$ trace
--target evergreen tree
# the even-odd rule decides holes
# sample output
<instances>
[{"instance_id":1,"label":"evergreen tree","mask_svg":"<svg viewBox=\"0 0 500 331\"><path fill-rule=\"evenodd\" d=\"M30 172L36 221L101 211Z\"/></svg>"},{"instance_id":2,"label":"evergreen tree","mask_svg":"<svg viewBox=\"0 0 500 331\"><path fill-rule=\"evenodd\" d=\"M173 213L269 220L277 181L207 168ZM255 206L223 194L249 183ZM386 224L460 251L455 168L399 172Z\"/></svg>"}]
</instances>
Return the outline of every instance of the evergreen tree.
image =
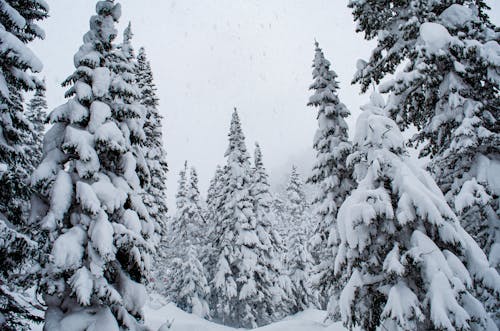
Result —
<instances>
[{"instance_id":1,"label":"evergreen tree","mask_svg":"<svg viewBox=\"0 0 500 331\"><path fill-rule=\"evenodd\" d=\"M192 244L187 246L187 250L182 250L182 256L174 258L172 264L172 273L171 277L172 283L170 289L171 297L178 307L188 312L207 319L210 315L207 299L210 293L210 288L207 281L204 268L198 258L197 248L199 247Z\"/></svg>"},{"instance_id":2,"label":"evergreen tree","mask_svg":"<svg viewBox=\"0 0 500 331\"><path fill-rule=\"evenodd\" d=\"M206 210L206 219L209 225L212 226L216 223L215 220L217 210L220 203L220 194L222 191L222 180L223 170L221 166L217 164L216 170L213 177L210 181L209 186L207 191L206 204L207 209Z\"/></svg>"},{"instance_id":3,"label":"evergreen tree","mask_svg":"<svg viewBox=\"0 0 500 331\"><path fill-rule=\"evenodd\" d=\"M151 181L149 186L146 191L148 193L145 202L151 215L161 227L164 233L168 218L167 211L168 213L166 194L166 177L168 170L168 166L166 160L166 153L163 147L163 140L162 117L158 111L159 101L156 92L156 88L151 67L146 55L144 48L140 48L137 58L136 76L141 95L140 100L141 104L146 108L146 120L144 126L144 130L146 137L144 151L144 155L150 171Z\"/></svg>"},{"instance_id":4,"label":"evergreen tree","mask_svg":"<svg viewBox=\"0 0 500 331\"><path fill-rule=\"evenodd\" d=\"M430 168L448 202L459 215L463 226L471 233L489 256L490 263L500 270L500 203L498 199L500 190L492 174L498 171L500 137L497 122L500 106L498 95L500 82L498 57L500 53L497 28L491 23L485 11L488 7L483 0L465 1L443 1L411 3L394 1L352 1L351 5L360 30L364 32L367 39L378 38L378 43L368 63L361 63L355 81L362 83L364 91L373 82L378 82L386 76L393 73L398 65L408 59L403 71L381 87L382 91L391 93L388 109L392 118L404 129L414 124L420 131L412 140L424 144L421 154L433 158Z\"/></svg>"},{"instance_id":5,"label":"evergreen tree","mask_svg":"<svg viewBox=\"0 0 500 331\"><path fill-rule=\"evenodd\" d=\"M266 257L271 249L269 235L263 225L258 223L254 210L254 199L251 192L253 183L251 167L238 114L235 109L232 118L229 136L229 146L225 154L227 158L227 163L223 170L221 201L219 209L218 207L214 234L213 253L216 264L210 271L212 292L210 305L213 310L213 316L227 325L242 327L254 327L268 323L274 320L279 312L273 299L276 293L272 270Z\"/></svg>"},{"instance_id":6,"label":"evergreen tree","mask_svg":"<svg viewBox=\"0 0 500 331\"><path fill-rule=\"evenodd\" d=\"M32 74L42 70L42 63L26 45L36 39L44 39L44 33L37 22L48 17L48 6L45 2L37 0L16 1L4 0L0 8L0 42L2 49L0 60L0 182L1 189L0 198L0 259L2 263L0 270L0 330L23 330L27 328L25 324L27 319L36 319L23 304L16 301L17 293L31 284L25 276L32 261L28 261L27 257L33 258L37 246L26 234L31 191L28 184L34 161L31 148L34 145L30 122L23 112L23 93L43 87L43 83Z\"/></svg>"},{"instance_id":7,"label":"evergreen tree","mask_svg":"<svg viewBox=\"0 0 500 331\"><path fill-rule=\"evenodd\" d=\"M188 166L186 161L183 169L179 172L178 190L176 196L176 215L172 221L171 230L171 246L176 256L182 253L180 248L191 245L200 246L203 244L202 237L206 227L203 214L203 210L200 204L200 195L198 187L198 179L196 170L193 167L188 178Z\"/></svg>"},{"instance_id":8,"label":"evergreen tree","mask_svg":"<svg viewBox=\"0 0 500 331\"><path fill-rule=\"evenodd\" d=\"M340 310L344 324L351 329L358 326L363 330L498 330L475 294L474 287L497 294L500 290L500 277L494 268L489 267L487 258L477 244L460 225L454 212L447 204L443 195L429 174L415 165L407 155L403 137L395 122L386 117L384 110L384 101L380 95L373 93L370 105L364 106L356 125L355 150L347 159L353 167L358 186L345 201L339 210L337 221L340 244L335 263L335 273L347 273L348 281L340 296Z\"/></svg>"},{"instance_id":9,"label":"evergreen tree","mask_svg":"<svg viewBox=\"0 0 500 331\"><path fill-rule=\"evenodd\" d=\"M344 104L340 102L337 93L339 87L336 73L330 69L330 62L326 59L317 41L315 47L315 57L313 63L313 76L314 82L309 88L315 92L310 98L308 105L317 109L318 128L314 139L314 147L316 151L316 162L313 168L313 172L308 181L318 187L318 194L313 202L318 223L315 232L311 240L313 254L316 259L313 274L313 286L318 289L321 306L325 307L328 302L334 306L338 300L338 295L341 281L335 278L333 269L338 239L336 232L336 218L338 209L354 186L351 177L351 171L347 168L345 160L352 147L348 139L348 128L345 119L350 113Z\"/></svg>"},{"instance_id":10,"label":"evergreen tree","mask_svg":"<svg viewBox=\"0 0 500 331\"><path fill-rule=\"evenodd\" d=\"M110 0L97 2L95 15L90 19L90 29L83 38L84 43L74 57L76 70L63 84L70 86L66 94L68 101L51 112L49 119L53 125L44 139L43 160L35 172L32 180L39 193L39 199L47 204L47 211L41 222L41 228L46 232L50 249L50 259L44 261L41 286L47 306L44 330L104 329L109 330L142 330L147 328L142 324L142 308L146 300L145 282L150 270L150 255L157 241L156 226L142 201L148 171L143 162L140 147L145 137L143 131L144 109L137 101L138 95L131 63L122 49L117 48L113 42L118 33L114 26L121 14L121 6Z\"/></svg>"},{"instance_id":11,"label":"evergreen tree","mask_svg":"<svg viewBox=\"0 0 500 331\"><path fill-rule=\"evenodd\" d=\"M287 273L292 283L293 302L291 310L294 313L308 308L315 303L311 291L309 281L313 259L307 248L308 230L307 222L308 222L307 210L308 206L303 188L303 183L295 166L293 166L286 189L285 212L287 219L286 223L288 228L287 247L287 251L285 257L285 262Z\"/></svg>"},{"instance_id":12,"label":"evergreen tree","mask_svg":"<svg viewBox=\"0 0 500 331\"><path fill-rule=\"evenodd\" d=\"M257 225L256 229L258 234L265 246L262 253L262 257L263 268L267 269L274 284L276 293L279 297L274 298L275 309L279 309L278 313L284 315L290 311L289 304L293 301L292 284L283 265L282 257L285 252L284 242L274 227L273 220L275 216L272 209L273 198L270 191L269 177L263 163L263 158L261 148L256 142L254 154L254 166L252 170L252 177L253 181L251 189L251 194L254 201L254 211Z\"/></svg>"},{"instance_id":13,"label":"evergreen tree","mask_svg":"<svg viewBox=\"0 0 500 331\"><path fill-rule=\"evenodd\" d=\"M31 158L32 160L33 168L37 167L42 157L42 152L43 138L45 130L45 123L47 116L47 112L46 114L48 108L45 96L45 86L38 86L33 97L30 101L27 107L26 112L26 116L28 120L32 125L32 129L31 134L32 136L31 141L33 142Z\"/></svg>"},{"instance_id":14,"label":"evergreen tree","mask_svg":"<svg viewBox=\"0 0 500 331\"><path fill-rule=\"evenodd\" d=\"M188 312L191 312L201 317L209 317L209 310L207 301L210 291L203 266L199 260L199 253L204 246L203 237L204 226L203 213L200 203L200 199L198 187L198 180L196 170L192 168L188 179L187 175L187 161L184 166L179 175L179 187L176 197L177 209L177 213L173 221L172 229L171 233L172 237L172 242L171 247L175 249L173 256L168 293L170 298L176 303L178 307Z\"/></svg>"}]
</instances>

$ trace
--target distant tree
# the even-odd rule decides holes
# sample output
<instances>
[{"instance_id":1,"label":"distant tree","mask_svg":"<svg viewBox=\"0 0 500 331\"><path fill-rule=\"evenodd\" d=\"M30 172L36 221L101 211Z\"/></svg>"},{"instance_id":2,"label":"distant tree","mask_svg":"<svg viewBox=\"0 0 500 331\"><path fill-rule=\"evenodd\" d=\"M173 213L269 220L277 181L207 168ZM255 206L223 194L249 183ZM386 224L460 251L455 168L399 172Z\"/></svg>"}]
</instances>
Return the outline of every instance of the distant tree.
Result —
<instances>
[{"instance_id":1,"label":"distant tree","mask_svg":"<svg viewBox=\"0 0 500 331\"><path fill-rule=\"evenodd\" d=\"M179 185L176 197L177 211L172 223L171 236L172 257L171 270L169 277L168 294L171 299L176 303L178 307L188 312L191 312L201 317L209 317L209 308L207 300L210 293L205 271L199 259L201 250L204 248L203 231L205 227L205 223L203 219L203 211L200 205L200 198L198 186L198 177L195 169L192 167L188 178L187 173L187 161L179 175Z\"/></svg>"},{"instance_id":2,"label":"distant tree","mask_svg":"<svg viewBox=\"0 0 500 331\"><path fill-rule=\"evenodd\" d=\"M167 200L166 195L166 177L168 170L168 166L166 160L166 153L163 146L163 136L162 117L158 108L159 104L151 66L146 56L144 48L140 48L137 58L137 64L136 71L137 83L140 90L140 102L146 109L146 119L144 125L144 130L146 137L144 145L144 156L148 165L151 179L150 184L146 190L148 195L145 201L151 215L161 226L163 232L165 232L168 216Z\"/></svg>"},{"instance_id":3,"label":"distant tree","mask_svg":"<svg viewBox=\"0 0 500 331\"><path fill-rule=\"evenodd\" d=\"M308 223L307 210L308 206L303 188L303 183L295 166L293 166L286 189L285 212L287 219L286 223L288 228L287 247L287 251L285 257L285 265L287 272L292 284L292 302L291 312L294 313L304 310L315 304L311 291L309 280L313 263L313 259L307 248L308 230L307 221Z\"/></svg>"},{"instance_id":4,"label":"distant tree","mask_svg":"<svg viewBox=\"0 0 500 331\"><path fill-rule=\"evenodd\" d=\"M257 225L256 229L258 235L265 246L262 258L263 268L268 269L269 276L274 284L276 297L273 300L276 306L277 314L283 316L290 312L290 304L294 299L291 292L292 286L291 281L288 276L283 262L282 257L285 253L285 249L283 240L280 236L275 228L274 220L275 216L272 209L273 197L270 191L269 177L265 168L261 148L256 142L254 154L254 165L252 169L252 176L253 182L251 188L251 192L254 202L254 211Z\"/></svg>"},{"instance_id":5,"label":"distant tree","mask_svg":"<svg viewBox=\"0 0 500 331\"><path fill-rule=\"evenodd\" d=\"M227 163L223 170L221 199L216 218L217 223L214 227L213 259L217 263L210 271L212 292L210 305L213 310L213 317L228 325L243 327L254 327L268 323L274 320L279 313L279 309L273 299L276 290L273 275L274 267L270 265L267 256L270 249L269 234L263 226L257 220L254 210L254 199L251 191L253 182L251 167L238 114L235 109L232 118L229 136L229 146L226 152Z\"/></svg>"}]
</instances>

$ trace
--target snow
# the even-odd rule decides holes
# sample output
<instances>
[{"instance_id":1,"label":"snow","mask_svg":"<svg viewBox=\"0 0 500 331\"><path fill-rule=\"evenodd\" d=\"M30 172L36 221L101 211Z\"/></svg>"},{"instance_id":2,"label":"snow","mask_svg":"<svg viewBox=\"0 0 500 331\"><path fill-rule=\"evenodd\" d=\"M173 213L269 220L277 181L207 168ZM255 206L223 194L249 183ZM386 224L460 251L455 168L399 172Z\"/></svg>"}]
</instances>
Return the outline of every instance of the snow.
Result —
<instances>
[{"instance_id":1,"label":"snow","mask_svg":"<svg viewBox=\"0 0 500 331\"><path fill-rule=\"evenodd\" d=\"M443 25L436 23L426 22L421 25L420 30L420 37L424 44L427 50L431 53L435 53L444 48L450 43L451 36L447 29Z\"/></svg>"},{"instance_id":2,"label":"snow","mask_svg":"<svg viewBox=\"0 0 500 331\"><path fill-rule=\"evenodd\" d=\"M91 185L94 191L101 202L103 209L111 213L122 206L125 202L127 198L127 194L118 188L117 188L106 178L104 178L99 181Z\"/></svg>"},{"instance_id":3,"label":"snow","mask_svg":"<svg viewBox=\"0 0 500 331\"><path fill-rule=\"evenodd\" d=\"M89 270L85 267L81 267L70 279L70 284L77 297L79 303L85 306L90 304L91 295L93 290L93 279L92 275Z\"/></svg>"},{"instance_id":4,"label":"snow","mask_svg":"<svg viewBox=\"0 0 500 331\"><path fill-rule=\"evenodd\" d=\"M446 26L452 28L458 28L464 26L468 22L473 20L475 16L472 10L462 5L457 4L453 4L442 12L440 16L441 22Z\"/></svg>"},{"instance_id":5,"label":"snow","mask_svg":"<svg viewBox=\"0 0 500 331\"><path fill-rule=\"evenodd\" d=\"M73 194L72 185L72 181L70 175L64 171L60 170L57 176L52 189L51 196L51 208L48 214L44 218L42 222L44 228L49 229L55 229L58 222L60 222L71 205L72 198Z\"/></svg>"},{"instance_id":6,"label":"snow","mask_svg":"<svg viewBox=\"0 0 500 331\"><path fill-rule=\"evenodd\" d=\"M58 237L54 244L52 254L55 265L63 270L74 269L78 268L81 264L84 251L83 245L84 245L86 237L85 231L80 226L75 226L63 234Z\"/></svg>"},{"instance_id":7,"label":"snow","mask_svg":"<svg viewBox=\"0 0 500 331\"><path fill-rule=\"evenodd\" d=\"M109 69L104 67L99 67L93 70L92 91L96 97L102 97L108 93L111 81L111 74Z\"/></svg>"},{"instance_id":8,"label":"snow","mask_svg":"<svg viewBox=\"0 0 500 331\"><path fill-rule=\"evenodd\" d=\"M88 124L88 130L93 133L111 116L111 110L109 106L105 103L98 101L93 101L90 107L90 120Z\"/></svg>"},{"instance_id":9,"label":"snow","mask_svg":"<svg viewBox=\"0 0 500 331\"><path fill-rule=\"evenodd\" d=\"M112 224L108 220L107 214L105 212L101 211L96 222L95 222L93 227L90 231L91 235L90 234L91 241L93 245L105 261L112 261L115 257L115 247L113 244L113 236L114 232Z\"/></svg>"},{"instance_id":10,"label":"snow","mask_svg":"<svg viewBox=\"0 0 500 331\"><path fill-rule=\"evenodd\" d=\"M22 63L27 65L33 72L41 72L43 68L42 62L38 59L34 53L20 40L15 36L6 30L4 26L0 24L0 52L3 57L11 59Z\"/></svg>"},{"instance_id":11,"label":"snow","mask_svg":"<svg viewBox=\"0 0 500 331\"><path fill-rule=\"evenodd\" d=\"M217 324L185 312L181 310L172 303L160 306L151 302L145 307L146 323L152 330L158 330L164 323L168 322L172 323L171 331L228 331L245 330L243 329L236 329ZM263 327L252 329L256 331L345 331L346 329L339 322L331 324L325 324L326 312L314 309L309 309L295 315L288 317L281 321Z\"/></svg>"},{"instance_id":12,"label":"snow","mask_svg":"<svg viewBox=\"0 0 500 331\"><path fill-rule=\"evenodd\" d=\"M151 294L147 303L144 308L145 318L145 325L153 331L231 331L241 331L246 329L237 329L217 324L181 310L172 303L167 303L164 297L157 294ZM325 311L314 309L308 309L299 313L269 325L252 330L259 331L347 331L340 322L330 323L325 323L326 315ZM97 327L97 325L104 325L109 326L106 331L118 330L107 323L112 323L113 319L106 320L106 313L102 311L98 317L91 318L91 315L83 314L79 314L78 319L67 317L60 322L69 328L61 330L74 330L76 325L91 325L87 328L83 327L84 330L105 330ZM31 331L42 331L42 325L33 325ZM171 323L171 328L166 327Z\"/></svg>"},{"instance_id":13,"label":"snow","mask_svg":"<svg viewBox=\"0 0 500 331\"><path fill-rule=\"evenodd\" d=\"M115 151L125 151L125 147L126 143L123 134L114 122L107 122L99 127L95 132L95 136L96 142L102 142L106 144L111 149Z\"/></svg>"}]
</instances>

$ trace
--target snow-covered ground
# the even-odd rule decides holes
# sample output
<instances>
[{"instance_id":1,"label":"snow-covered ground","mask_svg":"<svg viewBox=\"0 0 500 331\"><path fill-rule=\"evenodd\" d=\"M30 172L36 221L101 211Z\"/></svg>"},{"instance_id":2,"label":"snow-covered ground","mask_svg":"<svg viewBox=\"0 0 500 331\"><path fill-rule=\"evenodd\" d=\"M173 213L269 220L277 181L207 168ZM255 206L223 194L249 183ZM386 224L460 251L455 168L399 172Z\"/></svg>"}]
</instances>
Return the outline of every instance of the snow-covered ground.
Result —
<instances>
[{"instance_id":1,"label":"snow-covered ground","mask_svg":"<svg viewBox=\"0 0 500 331\"><path fill-rule=\"evenodd\" d=\"M206 320L185 312L177 308L172 302L159 308L148 305L145 310L146 316L146 324L154 330L158 330L166 321L172 321L171 331L231 331L236 329L220 325ZM253 330L260 331L345 331L340 322L328 325L322 323L326 312L314 309L310 309L296 315L289 317L284 320Z\"/></svg>"},{"instance_id":2,"label":"snow-covered ground","mask_svg":"<svg viewBox=\"0 0 500 331\"><path fill-rule=\"evenodd\" d=\"M146 324L154 331L156 331L167 322L171 322L171 331L235 331L236 329L217 324L185 312L176 307L174 303L167 303L160 297L152 295L150 302L145 307ZM346 331L340 323L329 324L324 324L325 312L317 309L310 309L289 317L283 320L254 330L257 331ZM32 331L42 331L42 325L34 325Z\"/></svg>"}]
</instances>

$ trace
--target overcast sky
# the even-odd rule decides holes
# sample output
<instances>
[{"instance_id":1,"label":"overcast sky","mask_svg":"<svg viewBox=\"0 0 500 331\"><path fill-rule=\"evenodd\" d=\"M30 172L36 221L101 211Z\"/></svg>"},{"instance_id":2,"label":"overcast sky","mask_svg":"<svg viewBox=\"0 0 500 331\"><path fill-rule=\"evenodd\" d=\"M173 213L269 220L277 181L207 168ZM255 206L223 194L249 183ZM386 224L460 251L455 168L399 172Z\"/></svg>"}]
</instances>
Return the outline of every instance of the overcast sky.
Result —
<instances>
[{"instance_id":1,"label":"overcast sky","mask_svg":"<svg viewBox=\"0 0 500 331\"><path fill-rule=\"evenodd\" d=\"M355 32L355 26L345 0L122 0L122 18L118 27L121 32L130 20L135 35L133 41L136 50L143 45L152 64L160 100L160 110L164 117L164 137L170 170L168 187L169 203L171 207L176 189L177 174L186 159L199 171L201 189L203 194L217 164L223 164L230 119L233 107L238 107L249 150L253 154L254 141L258 141L263 151L265 165L270 171L273 183L281 182L291 163L297 163L304 174L309 170L312 157L312 140L316 127L315 112L306 106L309 95L308 87L312 80L311 67L314 52L313 41L317 39L339 77L341 88L340 97L354 115L347 121L352 128L360 105L366 103L368 95L359 95L359 86L350 85L358 58L368 58L372 45ZM47 81L47 96L50 109L64 103L64 90L59 84L74 70L73 56L82 43L83 34L88 30L90 16L95 13L95 1L83 0L50 0L50 17L42 24L47 36L45 40L34 43L34 50L44 63L44 75ZM495 22L500 22L500 1L489 1L493 5L492 16Z\"/></svg>"}]
</instances>

